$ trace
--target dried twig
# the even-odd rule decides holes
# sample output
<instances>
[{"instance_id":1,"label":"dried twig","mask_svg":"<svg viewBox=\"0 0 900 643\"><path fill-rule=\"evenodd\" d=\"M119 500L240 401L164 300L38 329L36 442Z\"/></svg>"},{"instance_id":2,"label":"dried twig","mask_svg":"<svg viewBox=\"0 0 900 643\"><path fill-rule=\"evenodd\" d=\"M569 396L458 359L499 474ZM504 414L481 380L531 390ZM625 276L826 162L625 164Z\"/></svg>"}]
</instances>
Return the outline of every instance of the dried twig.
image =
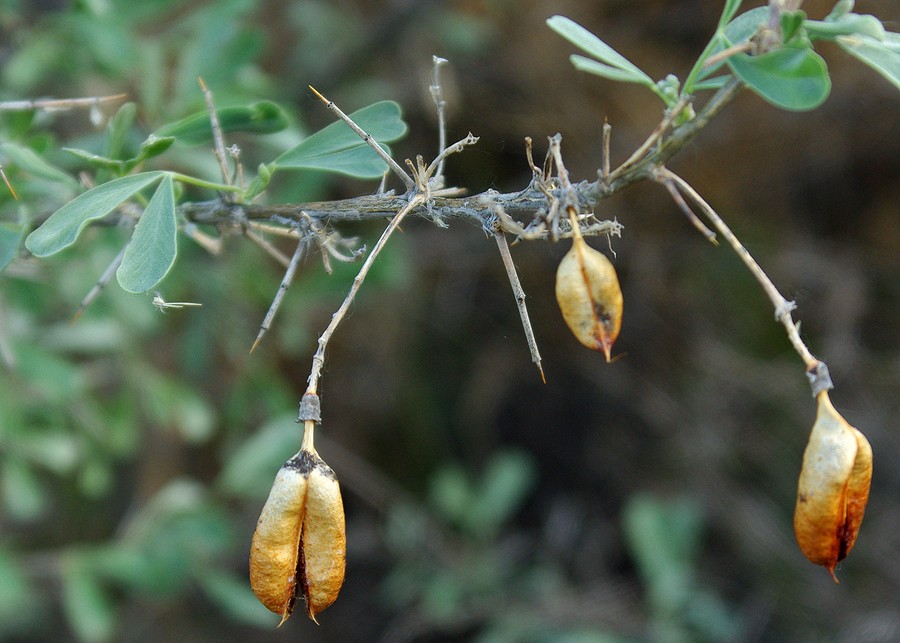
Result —
<instances>
[{"instance_id":1,"label":"dried twig","mask_svg":"<svg viewBox=\"0 0 900 643\"><path fill-rule=\"evenodd\" d=\"M128 95L123 93L114 95L77 98L6 101L0 102L0 111L44 110L45 111L60 111L87 107L88 108L95 108L99 103L110 102L124 98Z\"/></svg>"},{"instance_id":2,"label":"dried twig","mask_svg":"<svg viewBox=\"0 0 900 643\"><path fill-rule=\"evenodd\" d=\"M799 333L799 323L794 323L791 312L796 308L795 302L785 299L774 284L745 247L713 208L684 179L665 168L659 168L656 173L656 180L663 182L671 182L682 193L693 201L721 235L725 238L754 277L762 287L775 309L775 319L785 327L789 341L803 361L807 371L811 376L814 392L824 387L831 388L824 364L813 355L802 340Z\"/></svg>"},{"instance_id":3,"label":"dried twig","mask_svg":"<svg viewBox=\"0 0 900 643\"><path fill-rule=\"evenodd\" d=\"M611 154L610 155L611 132L612 127L608 122L604 122L602 130L602 155L601 178L605 180L609 176L610 172Z\"/></svg>"},{"instance_id":4,"label":"dried twig","mask_svg":"<svg viewBox=\"0 0 900 643\"><path fill-rule=\"evenodd\" d=\"M714 245L718 246L718 241L714 232L707 227L697 216L684 199L674 182L669 179L664 179L662 183L676 204L688 218L692 225L709 241Z\"/></svg>"},{"instance_id":5,"label":"dried twig","mask_svg":"<svg viewBox=\"0 0 900 643\"><path fill-rule=\"evenodd\" d=\"M505 235L498 225L494 233L498 248L505 267L519 312L532 360L538 368L542 381L547 383L541 362L541 358L530 320L525 301L526 297L524 290L521 285L509 248Z\"/></svg>"},{"instance_id":6,"label":"dried twig","mask_svg":"<svg viewBox=\"0 0 900 643\"><path fill-rule=\"evenodd\" d=\"M212 94L201 77L197 79L203 93L206 104L212 130L214 145L214 151L225 185L232 186L231 177L227 167L226 152L224 137L215 107ZM222 195L222 198L227 201L230 199L230 195Z\"/></svg>"},{"instance_id":7,"label":"dried twig","mask_svg":"<svg viewBox=\"0 0 900 643\"><path fill-rule=\"evenodd\" d=\"M111 279L120 265L124 257L127 246L126 244L108 266L82 300L71 321L75 322L89 305L96 299Z\"/></svg>"},{"instance_id":8,"label":"dried twig","mask_svg":"<svg viewBox=\"0 0 900 643\"><path fill-rule=\"evenodd\" d=\"M316 395L321 374L325 359L325 352L328 342L347 312L373 264L393 232L397 229L405 217L416 208L424 204L426 198L419 192L413 196L409 203L399 210L385 229L366 259L355 278L348 293L340 307L334 314L329 324L318 340L318 347L313 359L312 367L308 380L307 395Z\"/></svg>"},{"instance_id":9,"label":"dried twig","mask_svg":"<svg viewBox=\"0 0 900 643\"><path fill-rule=\"evenodd\" d=\"M653 147L657 144L669 129L675 119L690 104L690 97L686 96L680 99L674 106L666 111L664 117L647 139L644 142L624 163L614 170L608 176L609 179L614 179L636 164L650 152Z\"/></svg>"},{"instance_id":10,"label":"dried twig","mask_svg":"<svg viewBox=\"0 0 900 643\"><path fill-rule=\"evenodd\" d=\"M269 328L285 294L291 283L300 260L307 246L306 239L301 239L298 243L274 298L261 325L259 333L250 350L251 354L257 348Z\"/></svg>"},{"instance_id":11,"label":"dried twig","mask_svg":"<svg viewBox=\"0 0 900 643\"><path fill-rule=\"evenodd\" d=\"M333 112L342 120L370 146L385 162L404 183L408 191L414 190L416 186L413 178L406 172L400 166L381 146L378 142L361 128L331 101L318 92L315 88L309 86L310 90L324 103L329 110Z\"/></svg>"},{"instance_id":12,"label":"dried twig","mask_svg":"<svg viewBox=\"0 0 900 643\"><path fill-rule=\"evenodd\" d=\"M437 56L433 56L433 67L432 84L428 89L435 104L438 122L438 142L439 162L435 173L435 177L442 177L445 158L443 154L446 148L446 102L443 96L443 92L440 80L440 67L448 61L445 59Z\"/></svg>"},{"instance_id":13,"label":"dried twig","mask_svg":"<svg viewBox=\"0 0 900 643\"><path fill-rule=\"evenodd\" d=\"M254 232L249 226L244 231L244 235L268 254L285 268L289 267L291 260L277 248L263 237Z\"/></svg>"}]
</instances>

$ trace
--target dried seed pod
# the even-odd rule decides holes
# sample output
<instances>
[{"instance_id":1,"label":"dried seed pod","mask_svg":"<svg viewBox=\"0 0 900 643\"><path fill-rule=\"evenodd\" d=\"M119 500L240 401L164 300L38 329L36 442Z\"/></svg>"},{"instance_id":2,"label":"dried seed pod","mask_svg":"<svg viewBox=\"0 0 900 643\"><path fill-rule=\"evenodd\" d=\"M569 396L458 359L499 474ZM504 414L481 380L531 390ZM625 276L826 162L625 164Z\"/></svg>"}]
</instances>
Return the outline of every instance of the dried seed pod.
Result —
<instances>
[{"instance_id":1,"label":"dried seed pod","mask_svg":"<svg viewBox=\"0 0 900 643\"><path fill-rule=\"evenodd\" d=\"M262 511L251 543L250 566L251 587L258 598L268 609L282 616L281 625L290 615L298 597L305 602L308 616L315 622L315 615L333 603L342 585L345 571L345 526L343 506L338 482L333 471L312 448L304 448L281 467Z\"/></svg>"},{"instance_id":2,"label":"dried seed pod","mask_svg":"<svg viewBox=\"0 0 900 643\"><path fill-rule=\"evenodd\" d=\"M565 321L577 339L588 348L602 351L609 363L611 348L619 333L623 308L623 299L615 269L605 255L589 246L580 235L574 238L572 247L562 260L557 270L556 283L556 298Z\"/></svg>"},{"instance_id":3,"label":"dried seed pod","mask_svg":"<svg viewBox=\"0 0 900 643\"><path fill-rule=\"evenodd\" d=\"M804 454L794 518L795 535L800 549L811 562L825 566L837 583L834 570L837 563L845 558L854 545L867 502L872 473L872 450L865 436L845 420L834 408L826 390L818 394L817 416Z\"/></svg>"}]
</instances>

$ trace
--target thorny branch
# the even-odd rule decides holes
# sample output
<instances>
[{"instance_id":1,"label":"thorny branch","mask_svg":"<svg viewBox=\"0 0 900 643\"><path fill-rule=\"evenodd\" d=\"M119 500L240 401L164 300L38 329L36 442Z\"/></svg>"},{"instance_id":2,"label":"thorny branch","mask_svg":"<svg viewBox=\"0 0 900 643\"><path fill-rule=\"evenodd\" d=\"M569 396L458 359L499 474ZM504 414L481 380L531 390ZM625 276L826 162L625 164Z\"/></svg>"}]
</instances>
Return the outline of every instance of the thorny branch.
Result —
<instances>
[{"instance_id":1,"label":"thorny branch","mask_svg":"<svg viewBox=\"0 0 900 643\"><path fill-rule=\"evenodd\" d=\"M610 124L604 123L601 164L596 180L572 183L562 160L560 135L552 136L542 170L534 164L530 138L526 140L526 156L533 175L530 184L517 193L502 193L492 190L468 197L455 188L444 189L443 169L446 158L479 140L471 134L453 145L446 146L445 103L439 81L439 67L447 61L434 57L433 83L429 88L437 110L440 138L438 155L426 166L422 158L406 162L412 173L406 172L380 145L332 102L310 87L317 97L378 153L403 183L407 191L399 195L379 189L376 194L336 201L273 205L235 202L226 194L213 201L185 203L178 208L187 228L202 237L196 226L210 223L221 231L241 231L288 268L254 345L260 342L309 243L318 243L327 269L329 254L343 260L355 260L361 253L346 257L336 250L334 224L387 218L391 220L361 267L345 299L320 337L308 381L307 396L315 397L329 339L346 314L377 256L405 217L420 216L444 227L447 220L468 220L495 237L517 302L532 358L543 376L540 357L524 302L524 294L504 235L513 233L515 241L619 234L622 227L616 220L599 221L593 218L599 202L633 183L648 179L662 184L698 231L715 244L717 235L698 218L685 198L691 201L729 243L765 291L775 309L776 319L785 327L790 342L805 363L815 393L831 387L825 364L814 357L799 336L799 326L791 316L795 303L786 300L715 210L682 178L665 168L666 161L697 137L703 129L738 93L743 84L734 78L716 92L692 118L680 118L692 105L687 96L670 108L645 142L622 165L610 170ZM200 80L214 129L217 156L226 185L232 185L225 158L224 142L216 122L211 93ZM290 261L255 231L264 231L295 238L298 244ZM25 107L53 108L57 106L30 101ZM98 283L98 290L108 277L106 273ZM236 152L231 155L238 166Z\"/></svg>"},{"instance_id":2,"label":"thorny branch","mask_svg":"<svg viewBox=\"0 0 900 643\"><path fill-rule=\"evenodd\" d=\"M435 58L432 94L438 111L441 134L441 153L426 167L420 156L415 164L407 161L413 175L407 173L389 157L385 159L407 187L406 194L380 193L345 200L287 205L238 204L219 200L184 204L180 209L186 220L199 224L205 223L289 227L294 235L312 235L314 229L342 222L388 218L392 219L360 270L342 306L320 338L306 392L315 395L324 361L325 346L357 293L373 261L401 220L411 215L430 219L442 227L450 219L469 220L496 238L518 306L532 358L543 375L539 353L524 302L524 292L516 274L505 236L512 233L519 240L568 238L580 234L585 236L619 234L622 227L616 220L589 223L599 202L638 180L654 180L664 186L695 228L715 245L717 235L698 218L684 197L694 203L717 231L730 244L765 291L776 310L776 319L785 326L790 342L807 367L815 392L831 386L825 365L813 356L799 336L799 325L792 320L793 302L787 301L717 213L687 182L665 168L666 162L689 142L735 97L743 84L735 78L715 93L694 117L676 125L691 101L683 98L668 111L646 141L623 163L611 171L609 153L610 125L603 125L602 162L596 181L572 183L562 160L560 135L552 136L543 169L534 166L530 139L526 139L526 153L533 175L529 186L517 193L500 193L493 190L470 196L456 196L456 190L443 190L441 175L445 158L478 140L470 134L454 145L445 146L443 103L437 71L443 60ZM330 101L316 92L320 99L384 157L383 150Z\"/></svg>"}]
</instances>

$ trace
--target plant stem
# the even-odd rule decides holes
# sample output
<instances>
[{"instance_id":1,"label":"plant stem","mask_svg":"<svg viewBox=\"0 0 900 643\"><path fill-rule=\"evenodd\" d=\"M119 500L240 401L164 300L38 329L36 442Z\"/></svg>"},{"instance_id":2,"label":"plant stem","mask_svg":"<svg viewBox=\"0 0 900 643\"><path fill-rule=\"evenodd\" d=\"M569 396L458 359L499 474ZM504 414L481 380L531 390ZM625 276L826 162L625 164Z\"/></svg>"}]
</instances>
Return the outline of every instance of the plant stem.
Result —
<instances>
[{"instance_id":1,"label":"plant stem","mask_svg":"<svg viewBox=\"0 0 900 643\"><path fill-rule=\"evenodd\" d=\"M331 321L318 339L318 348L313 358L311 371L308 380L307 395L317 395L318 385L325 359L325 350L331 337L345 316L374 262L387 242L392 233L397 229L407 214L425 203L425 197L417 193L404 207L399 210L387 226L364 262L354 280L348 293L340 307L333 315Z\"/></svg>"}]
</instances>

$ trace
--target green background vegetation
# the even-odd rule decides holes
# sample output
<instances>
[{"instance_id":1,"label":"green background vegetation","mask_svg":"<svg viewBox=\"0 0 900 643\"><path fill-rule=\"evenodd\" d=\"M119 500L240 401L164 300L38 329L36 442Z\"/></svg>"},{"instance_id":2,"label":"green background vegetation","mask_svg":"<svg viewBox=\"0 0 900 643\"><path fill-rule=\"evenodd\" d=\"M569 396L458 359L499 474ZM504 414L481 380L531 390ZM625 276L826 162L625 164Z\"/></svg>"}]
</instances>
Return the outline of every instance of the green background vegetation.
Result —
<instances>
[{"instance_id":1,"label":"green background vegetation","mask_svg":"<svg viewBox=\"0 0 900 643\"><path fill-rule=\"evenodd\" d=\"M553 277L565 244L525 243L513 247L549 381L543 386L530 361L495 242L465 223L444 230L413 220L391 242L330 348L322 391L324 422L317 449L341 478L348 518L348 575L338 602L312 624L299 614L282 627L251 595L246 577L250 535L276 470L299 447L300 427L293 422L317 336L344 295L357 266L341 264L327 277L314 257L304 265L264 343L247 355L283 270L257 248L233 237L215 258L181 237L178 260L161 287L166 300L203 302L203 308L157 312L147 296L126 294L114 282L74 324L72 313L124 242L120 229L91 228L73 248L46 260L16 259L0 279L0 640L302 640L667 641L895 640L899 638L900 446L893 430L900 415L900 243L896 88L834 47L824 46L835 89L820 109L809 113L781 112L747 91L671 164L720 211L789 298L797 300L805 340L831 367L836 407L868 436L876 455L872 496L856 549L838 570L841 586L804 559L793 542L791 520L801 456L815 411L802 368L757 285L728 249L704 241L657 186L637 185L602 205L601 218L618 217L626 232L613 242L626 305L618 361L609 366L570 337L553 300ZM305 87L314 85L348 111L388 98L402 104L411 134L392 146L400 159L437 151L435 124L428 88L432 54L444 56L451 141L472 130L482 141L448 163L449 183L477 191L521 189L529 179L522 140L562 132L564 159L575 178L596 176L604 117L613 125L613 159L623 160L658 122L661 103L643 87L619 85L574 71L567 59L573 48L543 25L549 15L564 14L597 33L655 78L686 74L713 31L721 6L715 1L580 2L491 0L416 2L230 0L211 2L96 0L53 2L0 1L0 101L126 93L139 109L126 146L204 106L196 78L201 75L221 105L273 100L289 114L290 128L277 134L234 136L250 169L332 121ZM24 146L75 176L87 166L60 146L96 148L104 136L84 112L25 112L0 114L0 142ZM72 197L72 178L28 174L6 153L0 159L21 200L0 195L0 235L24 218L46 216ZM371 183L315 173L276 178L266 198L274 202L348 197L375 189ZM208 147L175 146L154 167L217 177ZM871 1L856 8L891 21L891 3ZM344 229L370 245L381 230L374 224ZM809 2L811 16L828 13L828 3Z\"/></svg>"}]
</instances>

